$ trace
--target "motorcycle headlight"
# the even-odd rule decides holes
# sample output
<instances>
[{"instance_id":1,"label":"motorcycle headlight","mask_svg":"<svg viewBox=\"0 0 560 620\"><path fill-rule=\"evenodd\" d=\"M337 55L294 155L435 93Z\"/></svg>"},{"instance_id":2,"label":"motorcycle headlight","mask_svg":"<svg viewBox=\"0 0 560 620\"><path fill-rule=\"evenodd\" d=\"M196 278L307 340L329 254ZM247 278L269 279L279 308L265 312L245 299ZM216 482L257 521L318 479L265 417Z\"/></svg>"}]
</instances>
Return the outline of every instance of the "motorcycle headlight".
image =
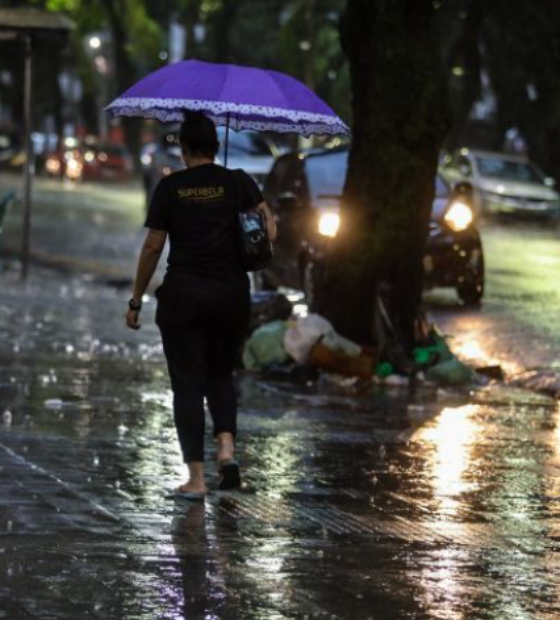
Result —
<instances>
[{"instance_id":1,"label":"motorcycle headlight","mask_svg":"<svg viewBox=\"0 0 560 620\"><path fill-rule=\"evenodd\" d=\"M444 216L444 220L448 227L455 232L461 232L467 229L473 222L473 212L470 206L464 202L456 201L451 204Z\"/></svg>"},{"instance_id":2,"label":"motorcycle headlight","mask_svg":"<svg viewBox=\"0 0 560 620\"><path fill-rule=\"evenodd\" d=\"M339 229L340 223L340 215L337 213L331 212L327 212L320 215L319 219L318 228L318 232L323 236L332 238L336 237Z\"/></svg>"}]
</instances>

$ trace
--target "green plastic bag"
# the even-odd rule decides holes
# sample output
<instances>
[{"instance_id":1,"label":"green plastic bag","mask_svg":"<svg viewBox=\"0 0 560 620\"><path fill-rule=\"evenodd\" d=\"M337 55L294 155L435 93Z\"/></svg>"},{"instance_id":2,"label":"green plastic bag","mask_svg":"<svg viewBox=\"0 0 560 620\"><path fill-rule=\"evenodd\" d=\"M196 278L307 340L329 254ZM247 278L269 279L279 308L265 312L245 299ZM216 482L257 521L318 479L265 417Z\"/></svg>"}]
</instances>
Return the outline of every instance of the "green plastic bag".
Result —
<instances>
[{"instance_id":1,"label":"green plastic bag","mask_svg":"<svg viewBox=\"0 0 560 620\"><path fill-rule=\"evenodd\" d=\"M447 361L441 362L430 368L426 372L426 379L429 381L445 387L457 387L469 385L475 380L475 375L472 369L461 362L455 357Z\"/></svg>"},{"instance_id":2,"label":"green plastic bag","mask_svg":"<svg viewBox=\"0 0 560 620\"><path fill-rule=\"evenodd\" d=\"M439 363L450 361L457 358L455 357L449 348L446 341L436 330L432 330L430 336L432 341L431 345L424 347L418 347L414 349L413 356L415 363L419 365L428 365L432 359L436 358Z\"/></svg>"},{"instance_id":3,"label":"green plastic bag","mask_svg":"<svg viewBox=\"0 0 560 620\"><path fill-rule=\"evenodd\" d=\"M273 363L281 364L286 362L290 359L284 347L284 337L287 327L287 323L283 321L275 321L264 325L256 330L245 344L242 357L243 365L247 370L258 371Z\"/></svg>"},{"instance_id":4,"label":"green plastic bag","mask_svg":"<svg viewBox=\"0 0 560 620\"><path fill-rule=\"evenodd\" d=\"M391 363L384 361L386 362L381 362L375 367L374 372L377 377L384 379L388 377L394 373L394 369Z\"/></svg>"}]
</instances>

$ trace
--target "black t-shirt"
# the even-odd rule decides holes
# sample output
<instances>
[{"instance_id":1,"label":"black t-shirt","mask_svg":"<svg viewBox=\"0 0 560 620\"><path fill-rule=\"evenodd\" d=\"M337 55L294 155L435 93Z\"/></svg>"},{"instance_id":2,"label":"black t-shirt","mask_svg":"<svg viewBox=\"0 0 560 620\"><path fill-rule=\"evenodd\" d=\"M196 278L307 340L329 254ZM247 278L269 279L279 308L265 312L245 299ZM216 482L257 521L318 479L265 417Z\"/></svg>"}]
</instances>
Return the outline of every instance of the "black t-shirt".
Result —
<instances>
[{"instance_id":1,"label":"black t-shirt","mask_svg":"<svg viewBox=\"0 0 560 620\"><path fill-rule=\"evenodd\" d=\"M149 228L168 232L170 245L168 260L168 272L181 272L216 278L223 278L243 273L236 234L236 213L240 210L250 210L265 200L254 180L242 170L234 171L215 164L204 164L174 173L162 179L155 190L145 224Z\"/></svg>"}]
</instances>

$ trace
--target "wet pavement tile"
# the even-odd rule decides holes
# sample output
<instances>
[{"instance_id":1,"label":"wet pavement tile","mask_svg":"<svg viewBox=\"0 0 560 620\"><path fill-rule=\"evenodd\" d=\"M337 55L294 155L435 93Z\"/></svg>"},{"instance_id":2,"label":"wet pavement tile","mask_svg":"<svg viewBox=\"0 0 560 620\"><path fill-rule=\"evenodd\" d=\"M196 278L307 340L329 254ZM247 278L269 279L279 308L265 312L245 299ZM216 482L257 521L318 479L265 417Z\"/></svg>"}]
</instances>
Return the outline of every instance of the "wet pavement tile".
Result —
<instances>
[{"instance_id":1,"label":"wet pavement tile","mask_svg":"<svg viewBox=\"0 0 560 620\"><path fill-rule=\"evenodd\" d=\"M7 274L0 278L0 617L11 620L76 618L248 620L316 618L492 620L558 618L560 613L560 408L555 400L496 384L461 393L428 388L347 390L325 380L299 385L242 375L238 379L241 408L239 452L246 486L239 492L211 492L204 504L169 501L165 492L184 476L171 417L171 400L152 304L147 302L143 328L138 334L123 328L126 293L76 277L61 278L48 271L35 271L29 284L19 284ZM209 484L215 489L214 447L209 435L207 446Z\"/></svg>"}]
</instances>

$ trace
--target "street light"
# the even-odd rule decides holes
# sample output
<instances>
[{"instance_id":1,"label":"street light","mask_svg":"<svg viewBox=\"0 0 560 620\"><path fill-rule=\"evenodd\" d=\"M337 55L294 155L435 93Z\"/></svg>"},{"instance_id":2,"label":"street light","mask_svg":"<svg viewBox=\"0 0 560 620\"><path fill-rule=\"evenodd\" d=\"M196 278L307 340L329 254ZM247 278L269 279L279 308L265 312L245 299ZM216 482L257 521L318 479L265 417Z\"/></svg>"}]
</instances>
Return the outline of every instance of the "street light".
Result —
<instances>
[{"instance_id":1,"label":"street light","mask_svg":"<svg viewBox=\"0 0 560 620\"><path fill-rule=\"evenodd\" d=\"M95 35L89 38L89 46L94 50L96 50L100 48L102 43L100 37Z\"/></svg>"},{"instance_id":2,"label":"street light","mask_svg":"<svg viewBox=\"0 0 560 620\"><path fill-rule=\"evenodd\" d=\"M109 132L108 120L103 108L107 101L107 78L111 72L111 61L107 55L110 44L110 40L106 32L101 31L97 33L92 33L84 38L84 42L85 50L91 60L92 63L98 76L98 88L96 100L98 111L98 128L99 134L104 140Z\"/></svg>"}]
</instances>

